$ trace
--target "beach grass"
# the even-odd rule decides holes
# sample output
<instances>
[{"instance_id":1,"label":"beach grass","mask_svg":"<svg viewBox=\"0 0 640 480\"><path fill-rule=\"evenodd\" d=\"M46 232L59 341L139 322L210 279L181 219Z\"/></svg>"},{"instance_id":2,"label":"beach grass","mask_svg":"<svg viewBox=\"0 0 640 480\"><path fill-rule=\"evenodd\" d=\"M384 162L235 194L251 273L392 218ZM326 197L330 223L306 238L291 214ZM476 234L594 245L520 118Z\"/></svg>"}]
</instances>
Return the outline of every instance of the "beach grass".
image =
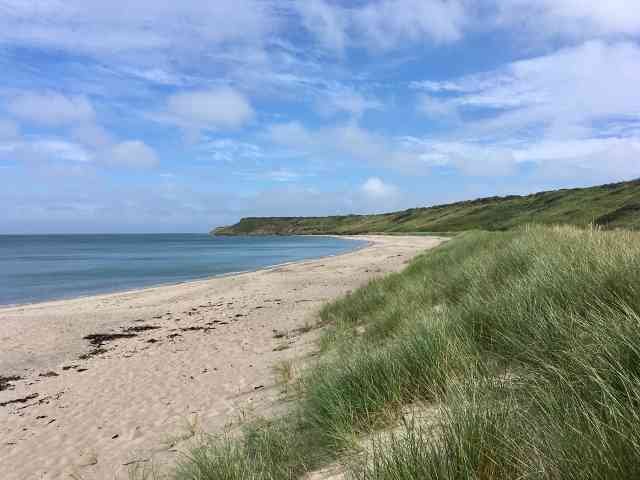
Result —
<instances>
[{"instance_id":1,"label":"beach grass","mask_svg":"<svg viewBox=\"0 0 640 480\"><path fill-rule=\"evenodd\" d=\"M319 360L307 368L300 379L299 397L289 415L275 420L254 422L240 437L203 442L181 464L174 477L181 480L235 479L293 479L339 458L349 460L348 477L365 480L444 479L603 479L640 478L640 234L627 231L535 226L507 232L468 232L418 257L402 272L382 278L322 308L321 321L325 326Z\"/></svg>"}]
</instances>

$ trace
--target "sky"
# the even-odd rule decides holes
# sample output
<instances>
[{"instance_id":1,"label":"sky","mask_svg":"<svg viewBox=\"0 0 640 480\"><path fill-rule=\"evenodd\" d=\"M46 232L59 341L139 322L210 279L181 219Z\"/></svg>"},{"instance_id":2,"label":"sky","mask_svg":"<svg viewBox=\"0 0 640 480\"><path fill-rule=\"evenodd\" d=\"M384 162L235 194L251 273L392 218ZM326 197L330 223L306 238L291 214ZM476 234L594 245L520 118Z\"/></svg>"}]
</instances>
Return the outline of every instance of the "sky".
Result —
<instances>
[{"instance_id":1,"label":"sky","mask_svg":"<svg viewBox=\"0 0 640 480\"><path fill-rule=\"evenodd\" d=\"M317 215L382 212L493 195L524 194L547 189L593 185L640 177L640 0L262 0L0 0L0 233L204 232L247 216Z\"/></svg>"}]
</instances>

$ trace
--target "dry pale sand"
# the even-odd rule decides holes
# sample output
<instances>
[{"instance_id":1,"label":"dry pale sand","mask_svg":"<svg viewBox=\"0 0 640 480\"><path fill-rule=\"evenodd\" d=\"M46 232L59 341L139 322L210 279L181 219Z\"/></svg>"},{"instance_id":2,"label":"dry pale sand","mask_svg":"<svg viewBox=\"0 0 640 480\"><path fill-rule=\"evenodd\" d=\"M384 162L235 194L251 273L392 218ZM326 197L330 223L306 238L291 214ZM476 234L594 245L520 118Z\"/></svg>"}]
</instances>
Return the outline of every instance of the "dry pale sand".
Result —
<instances>
[{"instance_id":1,"label":"dry pale sand","mask_svg":"<svg viewBox=\"0 0 640 480\"><path fill-rule=\"evenodd\" d=\"M273 414L281 394L272 368L280 361L299 358L313 352L317 331L304 328L315 324L319 307L325 302L346 293L383 274L402 269L411 257L442 242L430 237L365 236L372 243L366 248L347 254L214 279L108 295L0 309L0 376L18 375L22 378L0 393L0 477L5 480L80 478L85 480L127 478L129 468L152 463L172 464L194 431L220 432L247 415ZM101 347L91 346L84 336L101 333L130 333L136 336L105 342Z\"/></svg>"}]
</instances>

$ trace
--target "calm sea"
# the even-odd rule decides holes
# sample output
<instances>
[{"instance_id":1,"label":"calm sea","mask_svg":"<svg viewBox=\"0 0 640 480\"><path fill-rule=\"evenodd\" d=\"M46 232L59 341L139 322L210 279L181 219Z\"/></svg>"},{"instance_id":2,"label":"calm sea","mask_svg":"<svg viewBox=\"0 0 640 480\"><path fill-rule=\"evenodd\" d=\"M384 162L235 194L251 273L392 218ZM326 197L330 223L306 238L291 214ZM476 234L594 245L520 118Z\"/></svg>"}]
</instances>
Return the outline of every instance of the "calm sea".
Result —
<instances>
[{"instance_id":1,"label":"calm sea","mask_svg":"<svg viewBox=\"0 0 640 480\"><path fill-rule=\"evenodd\" d=\"M0 305L27 303L118 291L203 278L233 272L252 270L287 262L338 254L355 249L364 242L327 237L284 236L242 237L214 237L204 234L146 234L142 235L0 235Z\"/></svg>"}]
</instances>

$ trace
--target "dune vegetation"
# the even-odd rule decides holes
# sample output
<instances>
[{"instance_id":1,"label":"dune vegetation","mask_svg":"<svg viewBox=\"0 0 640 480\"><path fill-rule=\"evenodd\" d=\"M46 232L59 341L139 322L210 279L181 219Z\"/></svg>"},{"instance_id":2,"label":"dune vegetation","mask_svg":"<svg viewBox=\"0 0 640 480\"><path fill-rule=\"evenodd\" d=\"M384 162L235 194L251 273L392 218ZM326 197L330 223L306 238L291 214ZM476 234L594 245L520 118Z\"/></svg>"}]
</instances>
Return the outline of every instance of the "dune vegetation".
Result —
<instances>
[{"instance_id":1,"label":"dune vegetation","mask_svg":"<svg viewBox=\"0 0 640 480\"><path fill-rule=\"evenodd\" d=\"M399 212L371 215L357 215L314 217L254 217L244 218L234 225L215 229L211 233L217 235L312 234L336 234L446 232L456 232L472 230L505 230L532 223L549 225L562 224L581 226L595 225L606 228L640 229L640 180L629 181L586 188L566 189L542 192L525 196L492 197L424 208L414 208Z\"/></svg>"},{"instance_id":2,"label":"dune vegetation","mask_svg":"<svg viewBox=\"0 0 640 480\"><path fill-rule=\"evenodd\" d=\"M251 423L239 438L210 438L190 453L173 475L180 480L247 479L293 479L337 460L347 465L346 478L366 480L443 479L607 479L640 478L640 234L627 231L534 226L507 232L470 232L416 258L403 272L380 279L326 306L321 313L321 354L310 364L292 390L296 398L287 417Z\"/></svg>"}]
</instances>

